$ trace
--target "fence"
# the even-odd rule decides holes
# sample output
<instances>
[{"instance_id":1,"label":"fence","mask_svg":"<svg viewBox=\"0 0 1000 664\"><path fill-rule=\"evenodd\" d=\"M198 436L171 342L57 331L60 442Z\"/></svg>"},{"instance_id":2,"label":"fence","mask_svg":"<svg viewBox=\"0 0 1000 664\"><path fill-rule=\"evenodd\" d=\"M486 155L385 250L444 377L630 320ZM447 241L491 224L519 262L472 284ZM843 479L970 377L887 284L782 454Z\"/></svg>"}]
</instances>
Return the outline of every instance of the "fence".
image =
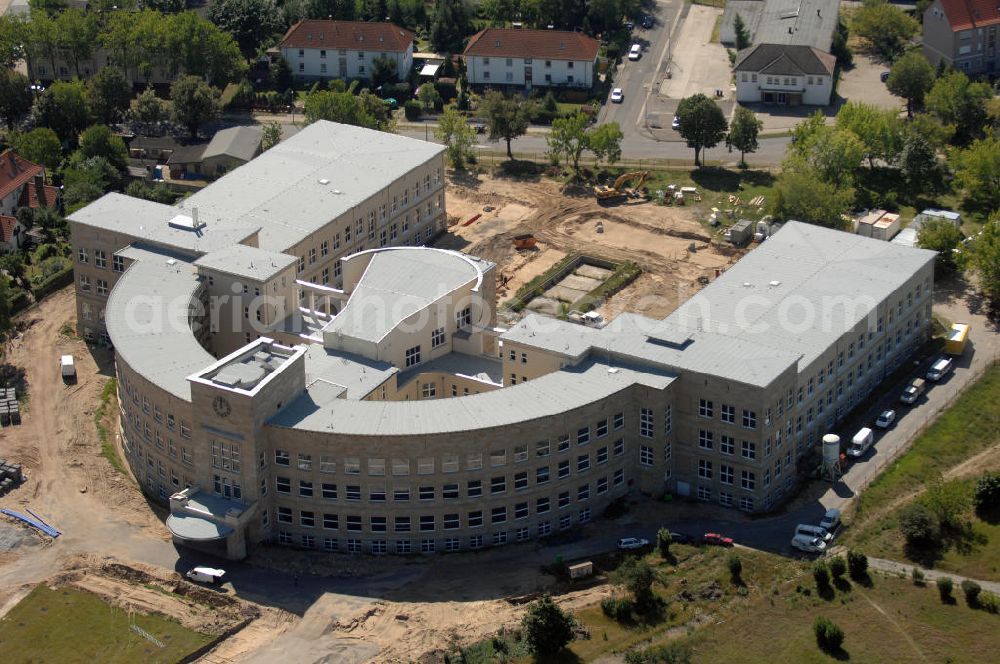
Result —
<instances>
[{"instance_id":1,"label":"fence","mask_svg":"<svg viewBox=\"0 0 1000 664\"><path fill-rule=\"evenodd\" d=\"M614 162L613 168L623 168L627 170L680 170L691 171L694 167L693 159L669 159L647 158L642 159L628 158ZM478 164L496 166L509 160L504 151L483 150L477 154ZM514 160L527 161L549 165L551 161L547 152L523 152L513 151ZM607 167L590 154L580 158L579 165L583 167L594 168ZM719 160L702 160L702 167L722 167L726 162ZM766 170L777 172L777 167L751 167L755 170ZM564 168L569 166L564 160L560 162Z\"/></svg>"}]
</instances>

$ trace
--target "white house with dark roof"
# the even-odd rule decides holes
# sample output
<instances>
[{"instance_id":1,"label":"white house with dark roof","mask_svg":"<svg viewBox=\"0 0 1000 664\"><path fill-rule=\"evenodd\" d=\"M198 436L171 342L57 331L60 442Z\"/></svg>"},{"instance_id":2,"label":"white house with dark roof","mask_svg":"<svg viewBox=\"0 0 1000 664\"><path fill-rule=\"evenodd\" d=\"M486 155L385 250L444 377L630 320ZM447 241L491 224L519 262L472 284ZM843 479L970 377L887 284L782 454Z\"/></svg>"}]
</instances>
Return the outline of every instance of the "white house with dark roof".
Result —
<instances>
[{"instance_id":1,"label":"white house with dark roof","mask_svg":"<svg viewBox=\"0 0 1000 664\"><path fill-rule=\"evenodd\" d=\"M406 80L413 65L413 52L414 34L392 23L319 20L302 20L291 27L276 48L288 64L295 78L313 80L338 79L368 79L371 75L375 60L386 59L396 62L397 80Z\"/></svg>"},{"instance_id":2,"label":"white house with dark roof","mask_svg":"<svg viewBox=\"0 0 1000 664\"><path fill-rule=\"evenodd\" d=\"M599 46L598 41L581 33L565 31L487 28L472 36L463 54L468 81L475 85L529 88L536 87L565 87L589 89L593 85Z\"/></svg>"},{"instance_id":3,"label":"white house with dark roof","mask_svg":"<svg viewBox=\"0 0 1000 664\"><path fill-rule=\"evenodd\" d=\"M742 51L735 64L737 102L742 103L763 103L795 106L800 105L829 105L832 92L836 59L833 55L810 46L773 44L758 44Z\"/></svg>"}]
</instances>

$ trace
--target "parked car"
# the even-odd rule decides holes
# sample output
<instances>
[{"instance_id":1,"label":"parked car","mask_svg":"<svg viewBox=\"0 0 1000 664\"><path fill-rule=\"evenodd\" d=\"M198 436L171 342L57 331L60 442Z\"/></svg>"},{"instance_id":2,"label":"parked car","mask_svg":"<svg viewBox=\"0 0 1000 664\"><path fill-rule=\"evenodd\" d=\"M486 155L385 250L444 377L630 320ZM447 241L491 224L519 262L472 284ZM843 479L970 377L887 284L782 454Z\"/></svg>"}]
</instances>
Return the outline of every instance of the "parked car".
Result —
<instances>
[{"instance_id":1,"label":"parked car","mask_svg":"<svg viewBox=\"0 0 1000 664\"><path fill-rule=\"evenodd\" d=\"M940 381L945 375L950 372L953 367L953 363L951 359L946 357L941 357L932 364L926 375L926 379L932 382Z\"/></svg>"},{"instance_id":2,"label":"parked car","mask_svg":"<svg viewBox=\"0 0 1000 664\"><path fill-rule=\"evenodd\" d=\"M724 546L728 547L733 546L734 542L732 538L716 533L705 533L702 539L703 543L713 545Z\"/></svg>"},{"instance_id":3,"label":"parked car","mask_svg":"<svg viewBox=\"0 0 1000 664\"><path fill-rule=\"evenodd\" d=\"M611 93L610 98L613 103L622 103L623 99L623 92L621 88L614 88Z\"/></svg>"},{"instance_id":4,"label":"parked car","mask_svg":"<svg viewBox=\"0 0 1000 664\"><path fill-rule=\"evenodd\" d=\"M673 118L672 123L671 125L673 130L679 130L680 126L680 122L679 117L675 115Z\"/></svg>"},{"instance_id":5,"label":"parked car","mask_svg":"<svg viewBox=\"0 0 1000 664\"><path fill-rule=\"evenodd\" d=\"M624 551L641 549L649 545L649 541L642 538L629 537L627 538L623 538L618 541L617 548Z\"/></svg>"},{"instance_id":6,"label":"parked car","mask_svg":"<svg viewBox=\"0 0 1000 664\"><path fill-rule=\"evenodd\" d=\"M675 531L671 531L671 539L672 543L685 544L690 544L694 543L694 538L687 534Z\"/></svg>"},{"instance_id":7,"label":"parked car","mask_svg":"<svg viewBox=\"0 0 1000 664\"><path fill-rule=\"evenodd\" d=\"M808 524L798 524L796 527L795 534L807 536L813 538L818 538L825 542L830 542L833 538L833 534L822 527Z\"/></svg>"},{"instance_id":8,"label":"parked car","mask_svg":"<svg viewBox=\"0 0 1000 664\"><path fill-rule=\"evenodd\" d=\"M187 572L184 576L193 581L215 585L218 585L225 574L225 570L206 567L195 567Z\"/></svg>"},{"instance_id":9,"label":"parked car","mask_svg":"<svg viewBox=\"0 0 1000 664\"><path fill-rule=\"evenodd\" d=\"M651 16L647 15L642 18L642 27L645 29L649 29L653 27L653 20Z\"/></svg>"},{"instance_id":10,"label":"parked car","mask_svg":"<svg viewBox=\"0 0 1000 664\"><path fill-rule=\"evenodd\" d=\"M840 525L841 521L841 514L839 509L834 508L830 508L821 520L819 526L831 533L834 533Z\"/></svg>"},{"instance_id":11,"label":"parked car","mask_svg":"<svg viewBox=\"0 0 1000 664\"><path fill-rule=\"evenodd\" d=\"M905 388L900 398L901 402L908 405L915 403L926 387L925 379L917 378L912 381L910 385Z\"/></svg>"},{"instance_id":12,"label":"parked car","mask_svg":"<svg viewBox=\"0 0 1000 664\"><path fill-rule=\"evenodd\" d=\"M642 50L641 45L635 42L631 47L628 55L628 59L632 61L636 61L640 59Z\"/></svg>"},{"instance_id":13,"label":"parked car","mask_svg":"<svg viewBox=\"0 0 1000 664\"><path fill-rule=\"evenodd\" d=\"M895 421L896 415L895 411L891 409L886 409L878 417L875 423L876 427L883 429L889 428L893 423Z\"/></svg>"},{"instance_id":14,"label":"parked car","mask_svg":"<svg viewBox=\"0 0 1000 664\"><path fill-rule=\"evenodd\" d=\"M864 455L870 448L874 441L873 431L869 427L864 427L857 432L852 439L851 443L846 452L847 456L857 459Z\"/></svg>"},{"instance_id":15,"label":"parked car","mask_svg":"<svg viewBox=\"0 0 1000 664\"><path fill-rule=\"evenodd\" d=\"M826 543L820 538L802 534L796 534L791 541L792 547L808 553L822 553L826 548Z\"/></svg>"},{"instance_id":16,"label":"parked car","mask_svg":"<svg viewBox=\"0 0 1000 664\"><path fill-rule=\"evenodd\" d=\"M881 82L886 83L890 75L890 71L885 71L881 72L880 77Z\"/></svg>"}]
</instances>

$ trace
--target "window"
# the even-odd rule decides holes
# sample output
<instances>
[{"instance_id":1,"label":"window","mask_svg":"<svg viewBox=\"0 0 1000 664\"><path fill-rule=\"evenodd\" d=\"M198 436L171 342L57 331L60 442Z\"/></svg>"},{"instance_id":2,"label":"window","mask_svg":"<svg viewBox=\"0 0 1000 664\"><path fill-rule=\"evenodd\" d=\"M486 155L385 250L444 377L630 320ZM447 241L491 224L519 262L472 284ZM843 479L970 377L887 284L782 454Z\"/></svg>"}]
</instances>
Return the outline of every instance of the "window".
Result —
<instances>
[{"instance_id":1,"label":"window","mask_svg":"<svg viewBox=\"0 0 1000 664\"><path fill-rule=\"evenodd\" d=\"M520 463L526 461L528 457L527 445L519 445L514 448L514 463Z\"/></svg>"},{"instance_id":2,"label":"window","mask_svg":"<svg viewBox=\"0 0 1000 664\"><path fill-rule=\"evenodd\" d=\"M606 436L608 433L608 420L605 419L598 422L596 429L596 437L600 438Z\"/></svg>"},{"instance_id":3,"label":"window","mask_svg":"<svg viewBox=\"0 0 1000 664\"><path fill-rule=\"evenodd\" d=\"M653 413L651 409L641 408L640 411L640 424L639 429L641 437L652 438L653 434Z\"/></svg>"},{"instance_id":4,"label":"window","mask_svg":"<svg viewBox=\"0 0 1000 664\"><path fill-rule=\"evenodd\" d=\"M653 459L653 448L646 446L640 446L639 454L640 464L646 466L652 466L654 462Z\"/></svg>"},{"instance_id":5,"label":"window","mask_svg":"<svg viewBox=\"0 0 1000 664\"><path fill-rule=\"evenodd\" d=\"M570 473L570 460L559 461L557 474L559 479L569 477Z\"/></svg>"},{"instance_id":6,"label":"window","mask_svg":"<svg viewBox=\"0 0 1000 664\"><path fill-rule=\"evenodd\" d=\"M739 504L739 509L747 511L754 511L754 502L752 497L742 496L744 497L740 497Z\"/></svg>"},{"instance_id":7,"label":"window","mask_svg":"<svg viewBox=\"0 0 1000 664\"><path fill-rule=\"evenodd\" d=\"M514 519L523 519L528 517L529 513L529 508L527 502L523 502L521 503L517 503L514 507Z\"/></svg>"},{"instance_id":8,"label":"window","mask_svg":"<svg viewBox=\"0 0 1000 664\"><path fill-rule=\"evenodd\" d=\"M291 484L290 478L284 477L276 477L276 491L279 493L290 494L290 490Z\"/></svg>"},{"instance_id":9,"label":"window","mask_svg":"<svg viewBox=\"0 0 1000 664\"><path fill-rule=\"evenodd\" d=\"M338 516L334 514L323 513L323 528L330 530L339 530L339 525Z\"/></svg>"},{"instance_id":10,"label":"window","mask_svg":"<svg viewBox=\"0 0 1000 664\"><path fill-rule=\"evenodd\" d=\"M435 496L435 488L432 486L419 486L418 489L418 496L419 500L426 501L430 501L434 500Z\"/></svg>"},{"instance_id":11,"label":"window","mask_svg":"<svg viewBox=\"0 0 1000 664\"><path fill-rule=\"evenodd\" d=\"M625 419L624 417L624 413L620 412L615 414L613 418L613 430L620 430L624 428Z\"/></svg>"},{"instance_id":12,"label":"window","mask_svg":"<svg viewBox=\"0 0 1000 664\"><path fill-rule=\"evenodd\" d=\"M303 497L311 497L314 495L313 488L313 484L311 481L301 480L299 482L299 495Z\"/></svg>"},{"instance_id":13,"label":"window","mask_svg":"<svg viewBox=\"0 0 1000 664\"><path fill-rule=\"evenodd\" d=\"M421 515L419 518L419 530L422 532L429 532L435 530L435 517L432 515Z\"/></svg>"},{"instance_id":14,"label":"window","mask_svg":"<svg viewBox=\"0 0 1000 664\"><path fill-rule=\"evenodd\" d=\"M80 247L78 254L78 259L80 263L86 264L88 261L88 253L86 248Z\"/></svg>"},{"instance_id":15,"label":"window","mask_svg":"<svg viewBox=\"0 0 1000 664\"><path fill-rule=\"evenodd\" d=\"M314 513L311 511L300 511L300 525L304 527L308 527L310 528L314 527L315 522Z\"/></svg>"},{"instance_id":16,"label":"window","mask_svg":"<svg viewBox=\"0 0 1000 664\"><path fill-rule=\"evenodd\" d=\"M721 453L729 455L733 455L735 451L735 441L733 437L725 435L720 436L720 449Z\"/></svg>"},{"instance_id":17,"label":"window","mask_svg":"<svg viewBox=\"0 0 1000 664\"><path fill-rule=\"evenodd\" d=\"M410 367L420 363L420 346L418 345L405 351L405 366Z\"/></svg>"},{"instance_id":18,"label":"window","mask_svg":"<svg viewBox=\"0 0 1000 664\"><path fill-rule=\"evenodd\" d=\"M502 507L494 507L491 512L491 523L495 524L502 523L506 522L507 516L506 511L506 507L500 506Z\"/></svg>"},{"instance_id":19,"label":"window","mask_svg":"<svg viewBox=\"0 0 1000 664\"><path fill-rule=\"evenodd\" d=\"M424 399L434 398L436 395L436 385L433 383L421 383L421 398Z\"/></svg>"},{"instance_id":20,"label":"window","mask_svg":"<svg viewBox=\"0 0 1000 664\"><path fill-rule=\"evenodd\" d=\"M91 290L91 286L90 277L86 275L81 275L79 282L81 291L89 292Z\"/></svg>"},{"instance_id":21,"label":"window","mask_svg":"<svg viewBox=\"0 0 1000 664\"><path fill-rule=\"evenodd\" d=\"M699 448L709 450L713 449L713 432L705 430L699 430L698 441Z\"/></svg>"},{"instance_id":22,"label":"window","mask_svg":"<svg viewBox=\"0 0 1000 664\"><path fill-rule=\"evenodd\" d=\"M597 450L596 461L599 465L607 462L609 457L608 453L608 449L606 446L600 448Z\"/></svg>"},{"instance_id":23,"label":"window","mask_svg":"<svg viewBox=\"0 0 1000 664\"><path fill-rule=\"evenodd\" d=\"M445 514L443 517L443 530L454 530L460 528L460 519L458 513L454 514Z\"/></svg>"},{"instance_id":24,"label":"window","mask_svg":"<svg viewBox=\"0 0 1000 664\"><path fill-rule=\"evenodd\" d=\"M337 499L337 484L323 483L321 487L321 494L324 499L333 500Z\"/></svg>"},{"instance_id":25,"label":"window","mask_svg":"<svg viewBox=\"0 0 1000 664\"><path fill-rule=\"evenodd\" d=\"M536 484L544 484L548 482L550 478L549 470L549 466L543 466L536 469Z\"/></svg>"},{"instance_id":26,"label":"window","mask_svg":"<svg viewBox=\"0 0 1000 664\"><path fill-rule=\"evenodd\" d=\"M701 458L698 462L698 477L705 479L712 479L712 462Z\"/></svg>"},{"instance_id":27,"label":"window","mask_svg":"<svg viewBox=\"0 0 1000 664\"><path fill-rule=\"evenodd\" d=\"M704 417L713 417L713 402L709 400L703 399L699 399L699 416Z\"/></svg>"},{"instance_id":28,"label":"window","mask_svg":"<svg viewBox=\"0 0 1000 664\"><path fill-rule=\"evenodd\" d=\"M568 435L560 435L557 445L557 452L563 452L568 451L570 447L570 440Z\"/></svg>"},{"instance_id":29,"label":"window","mask_svg":"<svg viewBox=\"0 0 1000 664\"><path fill-rule=\"evenodd\" d=\"M622 485L624 482L624 469L618 469L614 471L613 480L613 485L616 486Z\"/></svg>"},{"instance_id":30,"label":"window","mask_svg":"<svg viewBox=\"0 0 1000 664\"><path fill-rule=\"evenodd\" d=\"M360 459L355 457L350 458L345 458L344 463L344 471L346 474L355 475L360 474Z\"/></svg>"},{"instance_id":31,"label":"window","mask_svg":"<svg viewBox=\"0 0 1000 664\"><path fill-rule=\"evenodd\" d=\"M490 463L491 467L498 467L506 465L506 451L501 449L501 450L490 451Z\"/></svg>"},{"instance_id":32,"label":"window","mask_svg":"<svg viewBox=\"0 0 1000 664\"><path fill-rule=\"evenodd\" d=\"M467 518L467 524L469 528L477 527L481 527L483 524L483 511L473 511L468 513Z\"/></svg>"},{"instance_id":33,"label":"window","mask_svg":"<svg viewBox=\"0 0 1000 664\"><path fill-rule=\"evenodd\" d=\"M743 458L747 459L752 460L756 458L756 443L744 440L742 443L742 454Z\"/></svg>"},{"instance_id":34,"label":"window","mask_svg":"<svg viewBox=\"0 0 1000 664\"><path fill-rule=\"evenodd\" d=\"M373 486L369 488L369 502L384 503L386 500L386 491L385 486Z\"/></svg>"},{"instance_id":35,"label":"window","mask_svg":"<svg viewBox=\"0 0 1000 664\"><path fill-rule=\"evenodd\" d=\"M97 249L94 253L95 259L95 267L103 269L106 269L107 266L106 253L102 250Z\"/></svg>"},{"instance_id":36,"label":"window","mask_svg":"<svg viewBox=\"0 0 1000 664\"><path fill-rule=\"evenodd\" d=\"M409 487L395 487L393 491L393 500L396 502L408 502L410 498L410 491Z\"/></svg>"},{"instance_id":37,"label":"window","mask_svg":"<svg viewBox=\"0 0 1000 664\"><path fill-rule=\"evenodd\" d=\"M558 495L558 507L561 509L569 506L570 502L570 495L568 491L562 492Z\"/></svg>"},{"instance_id":38,"label":"window","mask_svg":"<svg viewBox=\"0 0 1000 664\"><path fill-rule=\"evenodd\" d=\"M346 499L348 500L357 501L361 500L361 490L359 485L348 485L346 488Z\"/></svg>"},{"instance_id":39,"label":"window","mask_svg":"<svg viewBox=\"0 0 1000 664\"><path fill-rule=\"evenodd\" d=\"M277 507L277 521L280 523L293 523L291 508L287 507Z\"/></svg>"},{"instance_id":40,"label":"window","mask_svg":"<svg viewBox=\"0 0 1000 664\"><path fill-rule=\"evenodd\" d=\"M741 485L743 489L751 491L755 489L755 473L750 471L744 470L741 473Z\"/></svg>"},{"instance_id":41,"label":"window","mask_svg":"<svg viewBox=\"0 0 1000 664\"><path fill-rule=\"evenodd\" d=\"M590 458L589 454L578 455L578 462L577 466L579 472L583 472L589 470L590 466Z\"/></svg>"},{"instance_id":42,"label":"window","mask_svg":"<svg viewBox=\"0 0 1000 664\"><path fill-rule=\"evenodd\" d=\"M672 431L672 408L669 404L665 409L664 414L664 433L669 435Z\"/></svg>"},{"instance_id":43,"label":"window","mask_svg":"<svg viewBox=\"0 0 1000 664\"><path fill-rule=\"evenodd\" d=\"M116 255L112 257L112 263L113 271L120 273L124 271L124 261L123 257Z\"/></svg>"},{"instance_id":44,"label":"window","mask_svg":"<svg viewBox=\"0 0 1000 664\"><path fill-rule=\"evenodd\" d=\"M733 467L723 464L720 467L720 481L724 484L732 485L734 481L734 471Z\"/></svg>"},{"instance_id":45,"label":"window","mask_svg":"<svg viewBox=\"0 0 1000 664\"><path fill-rule=\"evenodd\" d=\"M506 480L505 476L499 476L491 478L491 494L495 494L502 493L506 491Z\"/></svg>"},{"instance_id":46,"label":"window","mask_svg":"<svg viewBox=\"0 0 1000 664\"><path fill-rule=\"evenodd\" d=\"M478 497L482 496L482 480L469 480L467 483L467 497L471 498Z\"/></svg>"},{"instance_id":47,"label":"window","mask_svg":"<svg viewBox=\"0 0 1000 664\"><path fill-rule=\"evenodd\" d=\"M528 476L527 472L520 472L515 474L514 479L514 486L515 490L526 489L528 486Z\"/></svg>"},{"instance_id":48,"label":"window","mask_svg":"<svg viewBox=\"0 0 1000 664\"><path fill-rule=\"evenodd\" d=\"M711 489L700 485L697 489L697 496L698 500L705 501L711 501Z\"/></svg>"},{"instance_id":49,"label":"window","mask_svg":"<svg viewBox=\"0 0 1000 664\"><path fill-rule=\"evenodd\" d=\"M756 428L757 421L756 412L744 409L742 412L742 424L743 428L752 429Z\"/></svg>"},{"instance_id":50,"label":"window","mask_svg":"<svg viewBox=\"0 0 1000 664\"><path fill-rule=\"evenodd\" d=\"M590 431L589 427L585 427L578 429L577 438L577 442L580 446L588 443L590 439Z\"/></svg>"},{"instance_id":51,"label":"window","mask_svg":"<svg viewBox=\"0 0 1000 664\"><path fill-rule=\"evenodd\" d=\"M108 292L108 282L104 279L96 279L96 291L98 295L106 296Z\"/></svg>"},{"instance_id":52,"label":"window","mask_svg":"<svg viewBox=\"0 0 1000 664\"><path fill-rule=\"evenodd\" d=\"M625 446L624 439L618 439L614 444L614 455L619 456L624 455L625 451Z\"/></svg>"},{"instance_id":53,"label":"window","mask_svg":"<svg viewBox=\"0 0 1000 664\"><path fill-rule=\"evenodd\" d=\"M429 475L434 473L435 461L433 457L417 458L417 475Z\"/></svg>"},{"instance_id":54,"label":"window","mask_svg":"<svg viewBox=\"0 0 1000 664\"><path fill-rule=\"evenodd\" d=\"M721 418L723 422L730 423L735 423L735 408L733 405L723 404L721 406Z\"/></svg>"},{"instance_id":55,"label":"window","mask_svg":"<svg viewBox=\"0 0 1000 664\"><path fill-rule=\"evenodd\" d=\"M432 335L432 348L436 348L441 346L445 344L445 328L441 327L433 330Z\"/></svg>"},{"instance_id":56,"label":"window","mask_svg":"<svg viewBox=\"0 0 1000 664\"><path fill-rule=\"evenodd\" d=\"M456 313L456 326L461 329L472 324L472 316L471 307L467 307Z\"/></svg>"},{"instance_id":57,"label":"window","mask_svg":"<svg viewBox=\"0 0 1000 664\"><path fill-rule=\"evenodd\" d=\"M460 498L459 491L459 486L456 482L451 484L444 484L442 492L442 497L447 500L452 500Z\"/></svg>"}]
</instances>

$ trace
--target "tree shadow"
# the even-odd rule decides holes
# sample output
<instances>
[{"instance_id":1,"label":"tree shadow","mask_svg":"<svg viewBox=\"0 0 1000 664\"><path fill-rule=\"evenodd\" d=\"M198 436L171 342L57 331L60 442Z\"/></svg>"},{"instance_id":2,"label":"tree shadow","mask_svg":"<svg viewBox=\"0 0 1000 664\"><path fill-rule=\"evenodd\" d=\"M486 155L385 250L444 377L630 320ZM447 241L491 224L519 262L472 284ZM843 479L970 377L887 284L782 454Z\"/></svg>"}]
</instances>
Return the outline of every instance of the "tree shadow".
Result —
<instances>
[{"instance_id":1,"label":"tree shadow","mask_svg":"<svg viewBox=\"0 0 1000 664\"><path fill-rule=\"evenodd\" d=\"M934 567L943 557L946 548L942 540L931 542L907 542L904 546L904 554L907 559L918 563L922 567L930 569Z\"/></svg>"},{"instance_id":2,"label":"tree shadow","mask_svg":"<svg viewBox=\"0 0 1000 664\"><path fill-rule=\"evenodd\" d=\"M738 193L744 186L761 187L771 187L775 181L775 177L769 171L749 170L733 170L717 167L701 167L692 171L690 175L693 182L706 190Z\"/></svg>"},{"instance_id":3,"label":"tree shadow","mask_svg":"<svg viewBox=\"0 0 1000 664\"><path fill-rule=\"evenodd\" d=\"M831 657L839 661L849 661L851 657L849 653L842 647L840 647L834 650L832 649L825 649L824 652Z\"/></svg>"},{"instance_id":4,"label":"tree shadow","mask_svg":"<svg viewBox=\"0 0 1000 664\"><path fill-rule=\"evenodd\" d=\"M854 582L865 588L872 588L874 584L870 574L867 570L861 574L853 575L852 574L851 578Z\"/></svg>"},{"instance_id":5,"label":"tree shadow","mask_svg":"<svg viewBox=\"0 0 1000 664\"><path fill-rule=\"evenodd\" d=\"M832 585L827 584L817 585L817 595L821 598L826 601L832 601L836 596L835 590Z\"/></svg>"},{"instance_id":6,"label":"tree shadow","mask_svg":"<svg viewBox=\"0 0 1000 664\"><path fill-rule=\"evenodd\" d=\"M496 177L511 179L519 181L528 181L535 182L539 181L545 169L544 165L531 161L513 159L502 162L495 168L494 173Z\"/></svg>"},{"instance_id":7,"label":"tree shadow","mask_svg":"<svg viewBox=\"0 0 1000 664\"><path fill-rule=\"evenodd\" d=\"M833 579L832 583L835 588L842 593L852 592L853 587L849 581L846 578L840 577Z\"/></svg>"},{"instance_id":8,"label":"tree shadow","mask_svg":"<svg viewBox=\"0 0 1000 664\"><path fill-rule=\"evenodd\" d=\"M563 649L557 653L549 655L534 654L531 661L536 664L578 664L584 661L575 653L567 649Z\"/></svg>"},{"instance_id":9,"label":"tree shadow","mask_svg":"<svg viewBox=\"0 0 1000 664\"><path fill-rule=\"evenodd\" d=\"M481 182L478 172L464 169L457 170L453 169L450 173L452 183L458 186L467 187L473 189L477 189L481 186Z\"/></svg>"},{"instance_id":10,"label":"tree shadow","mask_svg":"<svg viewBox=\"0 0 1000 664\"><path fill-rule=\"evenodd\" d=\"M995 507L980 509L976 509L976 515L983 521L991 525L997 525L1000 521L1000 506L993 506Z\"/></svg>"}]
</instances>

